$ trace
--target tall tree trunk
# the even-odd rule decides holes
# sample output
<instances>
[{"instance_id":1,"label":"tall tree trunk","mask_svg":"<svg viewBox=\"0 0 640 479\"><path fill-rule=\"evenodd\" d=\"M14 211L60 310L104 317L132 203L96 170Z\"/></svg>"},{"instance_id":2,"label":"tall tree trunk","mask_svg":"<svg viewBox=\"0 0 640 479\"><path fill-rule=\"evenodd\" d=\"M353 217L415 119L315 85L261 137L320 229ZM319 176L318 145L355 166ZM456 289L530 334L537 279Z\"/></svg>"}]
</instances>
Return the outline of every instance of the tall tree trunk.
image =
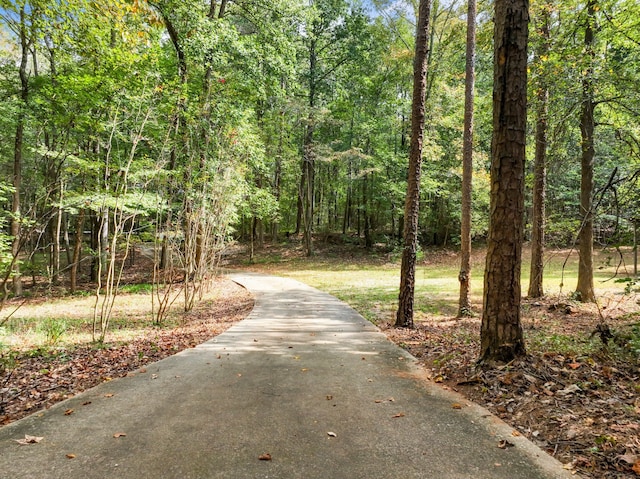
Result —
<instances>
[{"instance_id":1,"label":"tall tree trunk","mask_svg":"<svg viewBox=\"0 0 640 479\"><path fill-rule=\"evenodd\" d=\"M91 244L92 256L90 278L92 282L97 282L100 263L100 255L99 251L100 241L100 226L101 228L100 217L96 214L91 216Z\"/></svg>"},{"instance_id":2,"label":"tall tree trunk","mask_svg":"<svg viewBox=\"0 0 640 479\"><path fill-rule=\"evenodd\" d=\"M365 173L363 180L363 205L364 227L365 248L370 249L373 247L373 241L371 229L371 214L369 204L369 174Z\"/></svg>"},{"instance_id":3,"label":"tall tree trunk","mask_svg":"<svg viewBox=\"0 0 640 479\"><path fill-rule=\"evenodd\" d=\"M473 131L474 109L475 65L476 19L476 0L468 0L466 51L465 97L463 144L463 161L461 231L461 265L459 274L460 290L458 312L458 318L472 315L472 308L470 300L471 262L471 227L472 193L473 159Z\"/></svg>"},{"instance_id":4,"label":"tall tree trunk","mask_svg":"<svg viewBox=\"0 0 640 479\"><path fill-rule=\"evenodd\" d=\"M312 241L313 223L314 191L315 159L314 145L315 115L314 111L316 100L316 68L317 62L315 40L311 42L309 52L309 91L308 95L309 114L303 146L303 178L301 184L305 186L301 188L304 225L304 240L305 254L310 257L313 253L313 245Z\"/></svg>"},{"instance_id":5,"label":"tall tree trunk","mask_svg":"<svg viewBox=\"0 0 640 479\"><path fill-rule=\"evenodd\" d=\"M413 71L413 89L410 150L407 191L405 205L404 247L402 256L399 301L395 326L413 328L416 257L417 253L418 221L420 197L420 186L422 151L425 123L425 104L427 64L429 54L428 40L431 0L420 0L418 24L416 33L415 52Z\"/></svg>"},{"instance_id":6,"label":"tall tree trunk","mask_svg":"<svg viewBox=\"0 0 640 479\"><path fill-rule=\"evenodd\" d=\"M314 191L314 156L312 143L313 141L313 126L309 125L305 141L305 150L303 162L304 174L306 181L305 187L303 193L303 214L304 224L303 239L306 256L311 256L313 252L312 234L313 228L313 213Z\"/></svg>"},{"instance_id":7,"label":"tall tree trunk","mask_svg":"<svg viewBox=\"0 0 640 479\"><path fill-rule=\"evenodd\" d=\"M530 279L528 291L529 298L536 298L544 296L543 281L544 264L543 260L545 228L546 176L547 123L549 92L547 74L545 63L550 51L550 38L549 23L551 5L546 4L541 6L540 30L541 38L541 43L536 56L539 63L540 75L537 87L537 102L535 140L534 180L533 195Z\"/></svg>"},{"instance_id":8,"label":"tall tree trunk","mask_svg":"<svg viewBox=\"0 0 640 479\"><path fill-rule=\"evenodd\" d=\"M274 168L273 187L273 193L277 204L279 205L281 194L282 170L282 164L284 153L284 136L285 114L284 106L279 113L279 121L280 119L279 132L278 145ZM274 243L278 242L279 224L278 219L274 219L272 223L271 230L272 242ZM284 82L282 82L282 86L284 89Z\"/></svg>"},{"instance_id":9,"label":"tall tree trunk","mask_svg":"<svg viewBox=\"0 0 640 479\"><path fill-rule=\"evenodd\" d=\"M185 52L181 44L178 33L167 12L161 6L158 2L148 2L157 9L165 25L166 29L175 51L177 59L179 80L182 87L187 86L189 75ZM183 131L185 123L184 116L187 109L187 94L181 94L176 106L176 110L171 123L171 129L177 141L178 137L181 141L186 143L187 133ZM167 236L173 232L169 231L174 227L173 215L170 206L167 211L167 216L165 224L165 234L162 243L162 248L160 256L160 266L163 270L168 266L171 253ZM170 159L169 170L174 171L177 167L178 159L177 142L175 141L170 153ZM168 197L173 198L179 189L172 181L168 188ZM209 13L214 15L215 9L215 5L211 3ZM224 14L224 6L221 4L219 17ZM183 234L188 234L186 228L184 228ZM209 70L209 78L211 73Z\"/></svg>"},{"instance_id":10,"label":"tall tree trunk","mask_svg":"<svg viewBox=\"0 0 640 479\"><path fill-rule=\"evenodd\" d=\"M303 227L304 200L306 185L305 164L304 159L301 164L301 177L300 182L298 188L297 203L296 226L295 231L295 235L298 235Z\"/></svg>"},{"instance_id":11,"label":"tall tree trunk","mask_svg":"<svg viewBox=\"0 0 640 479\"><path fill-rule=\"evenodd\" d=\"M59 184L57 194L58 194L57 203L54 207L54 215L52 222L54 221L55 227L53 233L53 241L52 250L53 254L52 271L52 278L53 284L58 284L60 279L60 274L61 266L60 262L61 250L60 245L63 211L62 212L63 188L62 184Z\"/></svg>"},{"instance_id":12,"label":"tall tree trunk","mask_svg":"<svg viewBox=\"0 0 640 479\"><path fill-rule=\"evenodd\" d=\"M69 214L65 213L63 216L63 238L65 250L66 261L66 265L72 265L72 253L70 244L69 231Z\"/></svg>"},{"instance_id":13,"label":"tall tree trunk","mask_svg":"<svg viewBox=\"0 0 640 479\"><path fill-rule=\"evenodd\" d=\"M595 123L594 116L595 106L593 84L593 63L595 59L594 40L595 14L597 4L596 0L589 0L587 4L587 16L584 41L587 65L582 81L582 98L580 124L581 138L581 177L580 210L582 221L579 236L579 266L576 292L579 299L584 302L591 302L595 301L593 278L593 195L594 182L593 175L595 153L594 138Z\"/></svg>"},{"instance_id":14,"label":"tall tree trunk","mask_svg":"<svg viewBox=\"0 0 640 479\"><path fill-rule=\"evenodd\" d=\"M481 347L480 358L482 362L509 361L526 353L520 317L521 287L521 260L523 236L527 93L528 0L495 0L494 53L493 130L491 164L491 184L490 217L484 287L484 304L481 328Z\"/></svg>"},{"instance_id":15,"label":"tall tree trunk","mask_svg":"<svg viewBox=\"0 0 640 479\"><path fill-rule=\"evenodd\" d=\"M21 100L16 125L14 149L14 156L12 178L12 185L14 189L12 196L10 233L12 237L13 273L12 283L14 296L22 296L22 282L18 257L21 247L21 209L20 196L21 192L24 133L26 110L29 97L29 88L27 66L30 47L31 43L27 36L25 5L20 8L20 29L19 33L21 53L19 70L20 84L20 94Z\"/></svg>"},{"instance_id":16,"label":"tall tree trunk","mask_svg":"<svg viewBox=\"0 0 640 479\"><path fill-rule=\"evenodd\" d=\"M85 220L85 209L80 209L80 210L76 219L75 232L75 238L73 251L73 255L70 273L70 292L75 293L77 286L78 270L80 265L83 240L83 231Z\"/></svg>"},{"instance_id":17,"label":"tall tree trunk","mask_svg":"<svg viewBox=\"0 0 640 479\"><path fill-rule=\"evenodd\" d=\"M347 167L348 171L347 176L347 187L343 220L342 229L342 233L343 235L347 233L351 226L352 195L352 188L353 190L352 181L352 161L350 157L347 161Z\"/></svg>"},{"instance_id":18,"label":"tall tree trunk","mask_svg":"<svg viewBox=\"0 0 640 479\"><path fill-rule=\"evenodd\" d=\"M60 177L60 173L64 159L60 160L56 158L47 158L45 185L48 196L52 199L51 214L51 218L49 223L50 245L51 245L50 254L51 281L54 285L59 283L61 244L60 232L61 228L63 211L62 210L62 204L63 186ZM47 47L51 82L52 88L54 92L58 85L57 78L57 68L56 47L51 38L45 35L45 43ZM45 141L45 145L49 151L55 151L58 147L57 129L55 123L52 123L50 130L45 130L44 135ZM34 54L33 62L34 70L37 73L37 55Z\"/></svg>"}]
</instances>

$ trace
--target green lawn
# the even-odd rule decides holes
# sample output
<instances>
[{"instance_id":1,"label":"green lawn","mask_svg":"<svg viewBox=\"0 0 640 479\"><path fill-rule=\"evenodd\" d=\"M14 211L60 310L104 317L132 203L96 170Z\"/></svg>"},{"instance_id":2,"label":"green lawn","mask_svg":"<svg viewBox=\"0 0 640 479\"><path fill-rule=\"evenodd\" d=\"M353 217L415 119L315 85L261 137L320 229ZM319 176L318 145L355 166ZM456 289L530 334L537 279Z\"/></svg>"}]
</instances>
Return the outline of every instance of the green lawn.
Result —
<instances>
[{"instance_id":1,"label":"green lawn","mask_svg":"<svg viewBox=\"0 0 640 479\"><path fill-rule=\"evenodd\" d=\"M258 253L253 269L297 279L336 296L345 301L374 323L392 320L397 304L399 281L399 261L395 258L368 257L361 255L355 258L337 255L322 255L310 258L293 257L288 259L281 254ZM439 251L431 253L426 252L416 271L416 319L444 320L456 315L459 291L458 275L459 259L456 253ZM633 272L633 260L631 250L627 248L624 252L626 267L618 266L620 259L616 250L598 251L594 257L595 271L594 281L596 290L603 303L616 300L624 291L624 284L616 283L614 277L620 278L631 276ZM568 297L574 291L577 279L578 254L566 250L549 250L546 255L544 286L547 296ZM484 249L474 253L472 277L472 303L477 311L481 308L483 284ZM522 277L522 292L526 295L529 279L529 251L525 247Z\"/></svg>"}]
</instances>

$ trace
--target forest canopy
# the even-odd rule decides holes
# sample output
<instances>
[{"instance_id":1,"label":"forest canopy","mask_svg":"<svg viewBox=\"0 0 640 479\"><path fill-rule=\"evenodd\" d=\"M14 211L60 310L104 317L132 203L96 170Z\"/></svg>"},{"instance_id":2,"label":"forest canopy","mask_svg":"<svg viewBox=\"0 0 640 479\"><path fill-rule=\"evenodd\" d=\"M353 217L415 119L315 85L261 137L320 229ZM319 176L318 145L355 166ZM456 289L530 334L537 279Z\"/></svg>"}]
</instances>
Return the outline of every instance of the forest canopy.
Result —
<instances>
[{"instance_id":1,"label":"forest canopy","mask_svg":"<svg viewBox=\"0 0 640 479\"><path fill-rule=\"evenodd\" d=\"M157 244L159 275L174 261L195 284L216 265L220 251L232 237L261 243L300 234L310 255L314 237L351 239L369 248L378 243L394 249L401 241L408 165L413 58L418 5L411 2L320 0L311 3L293 0L241 1L38 0L1 2L0 102L0 157L2 162L0 260L4 281L18 295L25 277L46 276L51 283L66 282L73 292L80 275L118 274L111 260L133 241ZM592 224L595 243L631 244L638 219L640 155L640 5L633 0L535 1L530 4L525 239L531 239L536 125L542 111L546 125L545 243L573 247L585 223ZM467 4L460 1L436 1L431 5L418 239L422 245L457 246L460 242L460 225ZM480 242L487 238L489 218L493 49L493 2L478 3L473 152L472 240ZM593 187L585 217L584 179L585 154L590 154ZM591 117L592 132L585 133L585 122Z\"/></svg>"}]
</instances>

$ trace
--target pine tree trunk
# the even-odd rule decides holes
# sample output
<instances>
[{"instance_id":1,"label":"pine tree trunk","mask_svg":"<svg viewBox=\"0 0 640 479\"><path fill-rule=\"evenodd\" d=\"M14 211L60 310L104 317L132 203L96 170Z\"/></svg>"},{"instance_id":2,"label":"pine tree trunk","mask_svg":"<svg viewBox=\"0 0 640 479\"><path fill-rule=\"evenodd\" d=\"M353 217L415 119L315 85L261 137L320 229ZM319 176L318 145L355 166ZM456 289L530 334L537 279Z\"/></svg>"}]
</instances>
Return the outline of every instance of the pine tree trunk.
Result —
<instances>
[{"instance_id":1,"label":"pine tree trunk","mask_svg":"<svg viewBox=\"0 0 640 479\"><path fill-rule=\"evenodd\" d=\"M547 119L548 110L549 90L547 84L547 73L544 67L545 58L549 55L550 47L549 17L550 11L550 5L542 5L540 30L542 38L539 52L535 55L540 63L541 75L537 87L537 103L535 137L535 152L532 221L531 255L530 278L528 292L529 298L538 298L544 296L543 279L544 266L545 220L546 182Z\"/></svg>"},{"instance_id":2,"label":"pine tree trunk","mask_svg":"<svg viewBox=\"0 0 640 479\"><path fill-rule=\"evenodd\" d=\"M472 315L472 308L470 300L471 262L471 223L472 201L473 151L474 88L475 84L475 63L476 0L468 0L467 27L466 52L465 97L463 147L462 209L461 216L461 265L459 274L460 290L458 310L458 318Z\"/></svg>"},{"instance_id":3,"label":"pine tree trunk","mask_svg":"<svg viewBox=\"0 0 640 479\"><path fill-rule=\"evenodd\" d=\"M528 13L528 0L495 0L494 55L493 130L491 165L491 192L490 217L484 287L484 304L481 328L481 349L480 358L482 362L507 362L526 353L520 317L521 287L521 260L523 236L526 129Z\"/></svg>"},{"instance_id":4,"label":"pine tree trunk","mask_svg":"<svg viewBox=\"0 0 640 479\"><path fill-rule=\"evenodd\" d=\"M404 228L404 245L402 257L399 302L395 323L396 327L403 327L412 328L414 323L414 302L416 259L417 253L418 222L420 197L421 162L425 121L425 104L427 65L429 53L428 40L431 0L420 0L419 9L419 16L416 35L414 65L411 135L407 191L405 203Z\"/></svg>"},{"instance_id":5,"label":"pine tree trunk","mask_svg":"<svg viewBox=\"0 0 640 479\"><path fill-rule=\"evenodd\" d=\"M582 221L579 236L579 266L576 293L580 300L584 302L591 302L595 301L593 278L593 195L594 182L593 175L595 153L594 138L595 123L594 116L595 107L593 85L593 63L595 58L594 43L594 36L595 14L597 4L596 0L589 0L587 4L587 24L585 28L585 55L589 64L585 71L582 83L582 98L580 124L581 138L581 178L580 211Z\"/></svg>"}]
</instances>

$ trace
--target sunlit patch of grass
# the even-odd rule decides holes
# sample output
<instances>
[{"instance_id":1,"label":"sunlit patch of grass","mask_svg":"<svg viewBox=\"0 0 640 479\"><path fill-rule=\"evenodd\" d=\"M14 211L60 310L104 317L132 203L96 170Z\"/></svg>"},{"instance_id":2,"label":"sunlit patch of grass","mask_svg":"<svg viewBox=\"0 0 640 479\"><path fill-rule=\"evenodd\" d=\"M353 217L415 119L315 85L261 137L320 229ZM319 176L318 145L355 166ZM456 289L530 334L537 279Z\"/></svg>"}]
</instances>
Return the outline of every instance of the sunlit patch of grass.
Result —
<instances>
[{"instance_id":1,"label":"sunlit patch of grass","mask_svg":"<svg viewBox=\"0 0 640 479\"><path fill-rule=\"evenodd\" d=\"M149 283L135 283L133 284L121 285L119 288L119 292L123 293L132 294L147 293L151 293L153 289L153 285Z\"/></svg>"},{"instance_id":2,"label":"sunlit patch of grass","mask_svg":"<svg viewBox=\"0 0 640 479\"><path fill-rule=\"evenodd\" d=\"M562 334L541 329L539 330L525 331L525 335L527 343L527 347L530 353L542 353L546 351L550 351L567 356L578 356L589 355L594 353L602 348L602 343L597 339L585 334Z\"/></svg>"},{"instance_id":3,"label":"sunlit patch of grass","mask_svg":"<svg viewBox=\"0 0 640 479\"><path fill-rule=\"evenodd\" d=\"M96 300L95 296L68 296L43 302L28 302L14 309L8 306L1 312L6 316L11 315L0 330L0 344L15 350L33 350L49 347L69 347L80 344L90 343L93 339L92 330ZM151 294L139 291L116 296L107 334L106 341L111 342L127 341L145 334L152 334L158 327L153 324ZM174 327L182 323L183 297L181 294L164 322L163 327ZM219 296L215 289L204 294L204 300L214 300ZM145 291L148 285L141 285L140 291ZM135 286L128 291L136 291ZM102 307L99 301L98 310Z\"/></svg>"},{"instance_id":4,"label":"sunlit patch of grass","mask_svg":"<svg viewBox=\"0 0 640 479\"><path fill-rule=\"evenodd\" d=\"M267 273L294 278L331 294L348 303L374 324L393 321L397 307L400 277L399 260L381 261L381 255L374 255L369 262L366 256L353 257L348 253L335 257L310 257L296 256L282 263L275 262L277 255L272 255L269 261L262 262L258 259L252 268ZM457 313L459 296L459 255L452 252L426 251L422 262L418 264L415 277L415 303L414 308L416 321L431 321L454 317ZM545 255L544 289L548 296L569 295L575 288L577 282L578 260L577 251L568 249L556 250L549 249ZM612 296L620 296L624 291L624 286L609 279L618 274L630 273L619 265L619 259L612 257L612 251L597 251L594 257L594 284L604 303ZM471 284L471 301L475 312L481 311L483 288L484 250L476 250L474 254ZM527 293L529 281L530 251L525 247L523 254L521 288L524 297ZM627 248L625 252L627 265L631 260L631 250Z\"/></svg>"}]
</instances>

